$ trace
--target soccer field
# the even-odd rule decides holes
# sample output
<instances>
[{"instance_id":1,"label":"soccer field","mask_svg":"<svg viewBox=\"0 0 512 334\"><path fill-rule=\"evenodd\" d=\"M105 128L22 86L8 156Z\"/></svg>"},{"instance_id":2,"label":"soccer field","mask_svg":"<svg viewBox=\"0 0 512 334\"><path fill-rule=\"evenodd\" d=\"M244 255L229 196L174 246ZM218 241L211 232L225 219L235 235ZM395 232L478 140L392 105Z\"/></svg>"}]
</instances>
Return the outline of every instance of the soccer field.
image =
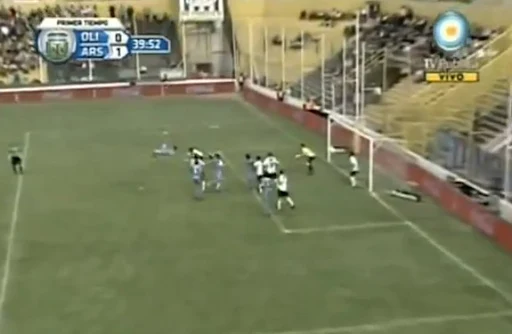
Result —
<instances>
[{"instance_id":1,"label":"soccer field","mask_svg":"<svg viewBox=\"0 0 512 334\"><path fill-rule=\"evenodd\" d=\"M376 332L385 334L512 333L512 258L466 225L450 217L430 202L414 203L387 197L373 198L364 188L351 189L344 174L348 164L344 156L335 166L319 159L315 176L306 176L305 166L294 158L300 142L305 142L323 156L326 140L274 115L268 115L234 98L163 99L22 105L3 105L0 111L0 148L15 144L27 150L27 173L22 177L13 176L7 163L0 173L0 334L68 334L72 333L117 334L136 333L171 334L323 334ZM272 150L288 172L290 187L298 208L294 211L286 210L270 217L264 214L259 198L247 189L244 178L244 153L262 154ZM188 146L196 146L206 151L222 150L229 165L223 192L206 194L204 201L194 201L188 169L183 159ZM173 158L152 159L150 151L162 142L162 130L168 130L170 141L183 150Z\"/></svg>"}]
</instances>

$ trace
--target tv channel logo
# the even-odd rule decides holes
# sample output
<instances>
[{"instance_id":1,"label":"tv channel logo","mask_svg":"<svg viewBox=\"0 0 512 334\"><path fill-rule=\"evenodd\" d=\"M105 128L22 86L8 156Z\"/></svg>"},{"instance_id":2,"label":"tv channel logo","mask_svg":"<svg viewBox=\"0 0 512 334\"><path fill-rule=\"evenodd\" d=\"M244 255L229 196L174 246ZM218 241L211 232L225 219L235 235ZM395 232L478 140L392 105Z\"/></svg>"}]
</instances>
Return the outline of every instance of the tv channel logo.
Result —
<instances>
[{"instance_id":1,"label":"tv channel logo","mask_svg":"<svg viewBox=\"0 0 512 334\"><path fill-rule=\"evenodd\" d=\"M455 53L468 45L470 41L470 26L468 21L464 15L456 11L446 11L439 15L433 25L433 39L438 48L446 53Z\"/></svg>"}]
</instances>

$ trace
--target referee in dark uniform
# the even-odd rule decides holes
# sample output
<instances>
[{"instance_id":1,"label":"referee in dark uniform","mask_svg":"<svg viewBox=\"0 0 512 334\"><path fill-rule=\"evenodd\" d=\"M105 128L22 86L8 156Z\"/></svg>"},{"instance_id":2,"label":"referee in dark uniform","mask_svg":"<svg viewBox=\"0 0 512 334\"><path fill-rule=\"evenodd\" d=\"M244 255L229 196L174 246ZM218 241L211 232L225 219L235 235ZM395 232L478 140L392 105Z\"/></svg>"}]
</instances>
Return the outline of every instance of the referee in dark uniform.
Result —
<instances>
[{"instance_id":1,"label":"referee in dark uniform","mask_svg":"<svg viewBox=\"0 0 512 334\"><path fill-rule=\"evenodd\" d=\"M8 158L11 164L12 169L14 173L14 174L19 175L23 174L24 169L23 168L23 159L21 153L16 149L11 149L8 154Z\"/></svg>"}]
</instances>

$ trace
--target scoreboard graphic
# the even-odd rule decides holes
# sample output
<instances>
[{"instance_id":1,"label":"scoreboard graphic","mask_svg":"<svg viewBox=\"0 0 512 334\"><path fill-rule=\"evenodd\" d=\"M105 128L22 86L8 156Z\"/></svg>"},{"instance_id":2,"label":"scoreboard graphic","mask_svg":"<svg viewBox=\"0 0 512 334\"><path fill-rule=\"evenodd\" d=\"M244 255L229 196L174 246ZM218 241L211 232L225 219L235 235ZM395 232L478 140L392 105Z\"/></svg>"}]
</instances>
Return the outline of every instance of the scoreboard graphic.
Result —
<instances>
[{"instance_id":1,"label":"scoreboard graphic","mask_svg":"<svg viewBox=\"0 0 512 334\"><path fill-rule=\"evenodd\" d=\"M169 39L163 36L153 35L130 35L120 21L115 18L45 18L37 29L35 46L37 51L46 61L56 64L60 64L75 60L82 61L98 61L121 60L131 55L140 54L171 54L171 43Z\"/></svg>"}]
</instances>

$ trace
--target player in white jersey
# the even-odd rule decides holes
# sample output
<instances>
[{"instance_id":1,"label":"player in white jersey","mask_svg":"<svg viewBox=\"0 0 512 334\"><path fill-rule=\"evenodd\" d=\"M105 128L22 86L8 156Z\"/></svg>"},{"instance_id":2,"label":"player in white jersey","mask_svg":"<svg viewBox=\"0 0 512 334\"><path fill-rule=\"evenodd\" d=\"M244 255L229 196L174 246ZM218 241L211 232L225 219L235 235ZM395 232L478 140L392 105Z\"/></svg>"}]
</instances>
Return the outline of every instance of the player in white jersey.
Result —
<instances>
[{"instance_id":1,"label":"player in white jersey","mask_svg":"<svg viewBox=\"0 0 512 334\"><path fill-rule=\"evenodd\" d=\"M278 198L277 203L277 209L281 211L282 205L282 201L284 200L289 204L290 208L294 209L295 208L295 204L290 195L288 187L288 179L286 175L283 170L281 170L278 177L276 182L277 186L277 194Z\"/></svg>"},{"instance_id":2,"label":"player in white jersey","mask_svg":"<svg viewBox=\"0 0 512 334\"><path fill-rule=\"evenodd\" d=\"M279 166L279 162L275 156L271 153L268 153L266 158L264 159L263 164L265 175L267 177L273 180L277 179L277 170Z\"/></svg>"},{"instance_id":3,"label":"player in white jersey","mask_svg":"<svg viewBox=\"0 0 512 334\"><path fill-rule=\"evenodd\" d=\"M260 156L258 155L253 163L255 173L258 186L258 192L261 193L262 191L262 181L264 174L264 170L263 161L262 161Z\"/></svg>"},{"instance_id":4,"label":"player in white jersey","mask_svg":"<svg viewBox=\"0 0 512 334\"><path fill-rule=\"evenodd\" d=\"M357 186L357 182L356 177L359 172L359 164L354 152L350 152L349 157L349 161L351 166L350 175L350 180L352 188Z\"/></svg>"},{"instance_id":5,"label":"player in white jersey","mask_svg":"<svg viewBox=\"0 0 512 334\"><path fill-rule=\"evenodd\" d=\"M306 161L306 165L308 169L308 174L311 175L314 173L313 161L315 160L316 156L316 154L308 147L304 144L300 144L301 150L301 152L294 157L299 158L305 157Z\"/></svg>"},{"instance_id":6,"label":"player in white jersey","mask_svg":"<svg viewBox=\"0 0 512 334\"><path fill-rule=\"evenodd\" d=\"M190 147L188 151L188 157L190 164L191 168L193 166L195 158L197 158L204 166L204 153L198 149L194 147Z\"/></svg>"}]
</instances>

